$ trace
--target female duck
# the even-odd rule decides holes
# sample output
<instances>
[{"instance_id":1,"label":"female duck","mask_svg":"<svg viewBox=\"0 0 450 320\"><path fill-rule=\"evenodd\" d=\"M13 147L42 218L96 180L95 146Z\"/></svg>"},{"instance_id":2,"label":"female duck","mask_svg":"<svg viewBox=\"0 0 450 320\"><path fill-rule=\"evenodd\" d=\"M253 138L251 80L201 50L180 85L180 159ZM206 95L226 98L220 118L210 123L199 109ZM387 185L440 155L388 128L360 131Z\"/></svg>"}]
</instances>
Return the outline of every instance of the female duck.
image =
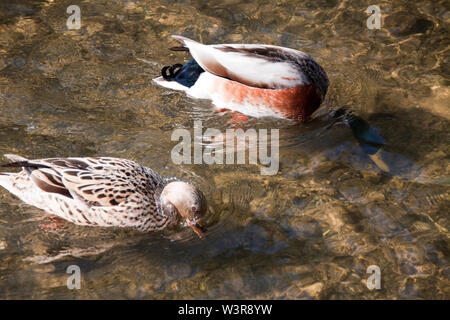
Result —
<instances>
[{"instance_id":1,"label":"female duck","mask_svg":"<svg viewBox=\"0 0 450 320\"><path fill-rule=\"evenodd\" d=\"M25 202L76 224L81 225L108 227L128 227L144 232L163 229L174 224L181 218L202 238L203 231L197 220L206 212L206 201L202 192L190 184L183 182L172 182L168 183L156 172L149 168L140 165L130 160L111 158L58 158L31 160L15 155L5 155L12 163L1 165L3 167L21 167L22 171L18 173L0 173L0 185Z\"/></svg>"},{"instance_id":2,"label":"female duck","mask_svg":"<svg viewBox=\"0 0 450 320\"><path fill-rule=\"evenodd\" d=\"M171 49L177 51L188 50L194 58L184 65L178 64L162 68L162 76L154 79L157 84L169 88L186 92L191 97L203 99L210 99L217 108L226 109L255 117L268 116L291 119L299 121L307 121L312 113L318 108L324 99L329 83L326 73L320 65L311 57L305 53L292 49L270 45L234 44L204 45L193 40L180 36L171 36L184 46Z\"/></svg>"}]
</instances>

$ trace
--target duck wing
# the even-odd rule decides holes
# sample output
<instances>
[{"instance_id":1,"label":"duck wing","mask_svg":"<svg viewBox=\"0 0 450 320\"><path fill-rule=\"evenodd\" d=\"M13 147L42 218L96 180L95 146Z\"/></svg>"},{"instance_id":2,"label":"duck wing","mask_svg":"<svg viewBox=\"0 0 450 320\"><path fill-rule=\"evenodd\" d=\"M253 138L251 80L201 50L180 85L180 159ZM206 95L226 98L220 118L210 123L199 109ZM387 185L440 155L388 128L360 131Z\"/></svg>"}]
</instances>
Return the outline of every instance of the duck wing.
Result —
<instances>
[{"instance_id":1,"label":"duck wing","mask_svg":"<svg viewBox=\"0 0 450 320\"><path fill-rule=\"evenodd\" d=\"M25 160L4 165L8 167L21 167L28 173L31 180L34 184L44 192L55 193L84 202L87 206L104 206L102 207L115 206L126 201L128 197L133 196L134 197L138 194L144 198L148 197L149 189L154 188L163 180L153 171L154 177L153 185L146 186L146 183L152 183L146 174L147 169L132 161L123 159L109 158L53 158L51 159Z\"/></svg>"},{"instance_id":2,"label":"duck wing","mask_svg":"<svg viewBox=\"0 0 450 320\"><path fill-rule=\"evenodd\" d=\"M190 39L181 36L173 35L172 37L181 43L184 47L188 48L192 56L203 69L215 75L237 81L246 85L260 88L281 89L293 87L299 85L307 85L316 82L314 73L323 78L322 80L328 85L326 75L322 68L308 55L300 51L292 49L269 45L233 44L205 45Z\"/></svg>"}]
</instances>

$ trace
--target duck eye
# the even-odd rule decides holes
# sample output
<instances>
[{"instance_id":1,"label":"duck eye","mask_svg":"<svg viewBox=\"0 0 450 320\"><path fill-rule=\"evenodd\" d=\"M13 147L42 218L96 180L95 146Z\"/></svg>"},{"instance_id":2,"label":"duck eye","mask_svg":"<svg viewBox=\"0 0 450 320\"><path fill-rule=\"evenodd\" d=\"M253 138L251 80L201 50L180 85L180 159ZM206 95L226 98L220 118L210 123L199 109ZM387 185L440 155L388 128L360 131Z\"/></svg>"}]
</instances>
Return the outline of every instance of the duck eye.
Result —
<instances>
[{"instance_id":1,"label":"duck eye","mask_svg":"<svg viewBox=\"0 0 450 320\"><path fill-rule=\"evenodd\" d=\"M197 206L193 205L191 208L192 211L195 212L197 211Z\"/></svg>"}]
</instances>

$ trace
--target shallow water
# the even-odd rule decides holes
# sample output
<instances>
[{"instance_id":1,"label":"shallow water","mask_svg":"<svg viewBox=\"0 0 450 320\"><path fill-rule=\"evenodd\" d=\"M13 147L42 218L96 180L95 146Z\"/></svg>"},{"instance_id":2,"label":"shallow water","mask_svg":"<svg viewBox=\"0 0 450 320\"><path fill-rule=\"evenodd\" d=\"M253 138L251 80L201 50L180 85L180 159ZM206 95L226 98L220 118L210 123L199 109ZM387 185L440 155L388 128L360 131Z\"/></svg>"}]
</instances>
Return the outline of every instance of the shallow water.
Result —
<instances>
[{"instance_id":1,"label":"shallow water","mask_svg":"<svg viewBox=\"0 0 450 320\"><path fill-rule=\"evenodd\" d=\"M0 193L0 299L41 298L47 299L126 298L150 299L193 298L331 299L416 298L449 299L449 194L450 190L449 137L449 10L446 1L380 1L383 19L380 31L366 28L366 1L175 1L81 1L81 30L66 29L67 8L73 1L14 1L0 2L0 153L16 153L32 158L60 156L112 156L133 159L156 170L166 177L177 177L197 183L206 194L210 205L207 237L203 241L184 228L148 234L125 230L82 227L67 223L58 228L48 227L53 221L39 210L26 205L3 189ZM207 101L195 101L182 94L154 86L150 79L158 75L162 66L189 60L188 54L166 51L176 43L168 35L179 34L207 43L267 43L299 49L312 55L327 70L331 85L315 122L304 125L273 119L250 119L245 128L278 128L280 132L280 169L277 175L262 176L258 165L174 165L169 153L176 144L170 137L175 128L192 129L194 120L203 120L203 126L223 130L232 126L230 114L217 114ZM347 127L329 125L326 114L344 106L368 121L388 142L378 155L389 168L387 173L361 150ZM81 290L68 290L66 268L78 264L82 275ZM381 290L368 290L366 283L368 266L377 265L381 270Z\"/></svg>"}]
</instances>

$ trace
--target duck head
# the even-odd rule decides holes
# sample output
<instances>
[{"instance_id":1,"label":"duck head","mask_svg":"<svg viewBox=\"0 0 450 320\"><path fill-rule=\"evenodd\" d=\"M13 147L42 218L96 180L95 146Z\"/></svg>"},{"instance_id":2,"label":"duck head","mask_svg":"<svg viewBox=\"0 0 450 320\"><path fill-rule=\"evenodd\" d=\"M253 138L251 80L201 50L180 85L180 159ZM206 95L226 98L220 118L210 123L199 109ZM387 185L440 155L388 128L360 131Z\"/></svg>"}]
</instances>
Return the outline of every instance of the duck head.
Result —
<instances>
[{"instance_id":1,"label":"duck head","mask_svg":"<svg viewBox=\"0 0 450 320\"><path fill-rule=\"evenodd\" d=\"M205 230L199 222L199 219L206 213L207 209L206 199L202 192L191 184L184 182L177 181L175 182L171 182L165 186L161 194L161 206L164 213L171 217L182 218L186 223L200 238L203 238Z\"/></svg>"}]
</instances>

